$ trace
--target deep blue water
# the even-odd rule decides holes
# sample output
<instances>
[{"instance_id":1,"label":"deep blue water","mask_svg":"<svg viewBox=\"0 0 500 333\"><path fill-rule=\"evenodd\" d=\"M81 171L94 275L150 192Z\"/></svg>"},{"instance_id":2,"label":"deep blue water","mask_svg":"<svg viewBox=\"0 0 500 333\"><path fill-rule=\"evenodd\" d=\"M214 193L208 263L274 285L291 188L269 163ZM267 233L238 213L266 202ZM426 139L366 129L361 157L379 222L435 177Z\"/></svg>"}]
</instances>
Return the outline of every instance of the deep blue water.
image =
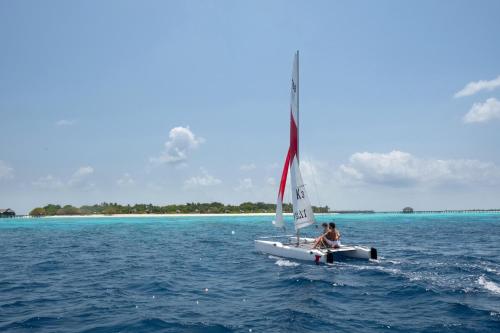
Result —
<instances>
[{"instance_id":1,"label":"deep blue water","mask_svg":"<svg viewBox=\"0 0 500 333\"><path fill-rule=\"evenodd\" d=\"M253 241L258 236L277 234L270 223L271 217L125 218L20 219L0 221L0 331L13 332L405 332L500 332L500 214L437 215L338 215L334 217L343 235L343 242L373 245L379 249L379 262L347 261L328 266L289 261L255 252ZM319 216L318 220L330 221L330 216Z\"/></svg>"}]
</instances>

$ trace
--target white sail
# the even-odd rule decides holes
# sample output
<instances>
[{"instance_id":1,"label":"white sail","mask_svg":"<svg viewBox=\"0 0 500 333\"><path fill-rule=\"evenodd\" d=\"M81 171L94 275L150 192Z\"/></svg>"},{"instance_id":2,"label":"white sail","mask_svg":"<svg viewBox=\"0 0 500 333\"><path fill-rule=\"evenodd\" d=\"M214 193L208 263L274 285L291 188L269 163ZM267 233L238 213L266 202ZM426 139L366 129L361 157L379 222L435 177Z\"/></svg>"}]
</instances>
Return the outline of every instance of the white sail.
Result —
<instances>
[{"instance_id":1,"label":"white sail","mask_svg":"<svg viewBox=\"0 0 500 333\"><path fill-rule=\"evenodd\" d=\"M314 215L311 204L304 185L301 174L297 158L293 158L291 165L291 183L292 197L293 207L294 223L296 231L303 228L315 223Z\"/></svg>"},{"instance_id":2,"label":"white sail","mask_svg":"<svg viewBox=\"0 0 500 333\"><path fill-rule=\"evenodd\" d=\"M282 228L284 227L283 210L282 208L283 204L283 200L286 183L287 176L289 167L290 157L290 148L289 150L286 157L285 163L283 169L278 195L276 209L276 217L274 222L273 222L276 227Z\"/></svg>"},{"instance_id":3,"label":"white sail","mask_svg":"<svg viewBox=\"0 0 500 333\"><path fill-rule=\"evenodd\" d=\"M273 222L274 226L279 228L283 228L284 226L283 212L282 205L283 204L282 199L278 198L276 208L276 216L274 221Z\"/></svg>"},{"instance_id":4,"label":"white sail","mask_svg":"<svg viewBox=\"0 0 500 333\"><path fill-rule=\"evenodd\" d=\"M311 205L305 189L299 167L299 88L299 56L298 51L295 55L293 65L290 95L290 144L282 174L277 202L276 213L276 218L274 222L275 226L280 227L284 226L282 210L283 198L289 167L291 171L291 182L292 198L294 215L295 229L298 230L309 225L314 223L314 217Z\"/></svg>"}]
</instances>

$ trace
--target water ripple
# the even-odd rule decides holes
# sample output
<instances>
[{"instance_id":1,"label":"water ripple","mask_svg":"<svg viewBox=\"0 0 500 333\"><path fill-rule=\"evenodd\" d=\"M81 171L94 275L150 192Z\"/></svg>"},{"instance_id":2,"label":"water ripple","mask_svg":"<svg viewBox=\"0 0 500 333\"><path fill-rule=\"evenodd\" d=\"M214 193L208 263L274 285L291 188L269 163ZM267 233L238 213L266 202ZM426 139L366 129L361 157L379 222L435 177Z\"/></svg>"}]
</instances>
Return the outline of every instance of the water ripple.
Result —
<instances>
[{"instance_id":1,"label":"water ripple","mask_svg":"<svg viewBox=\"0 0 500 333\"><path fill-rule=\"evenodd\" d=\"M266 217L128 218L27 220L0 223L0 331L17 332L327 332L335 331L362 332L491 332L500 330L500 215L466 215L406 217L396 216L335 216L346 243L374 244L379 250L381 258L375 262L348 260L329 265L316 265L262 254L255 251L253 241L256 237L276 233ZM467 244L457 244L455 235L468 235ZM318 221L330 221L328 216L319 216Z\"/></svg>"}]
</instances>

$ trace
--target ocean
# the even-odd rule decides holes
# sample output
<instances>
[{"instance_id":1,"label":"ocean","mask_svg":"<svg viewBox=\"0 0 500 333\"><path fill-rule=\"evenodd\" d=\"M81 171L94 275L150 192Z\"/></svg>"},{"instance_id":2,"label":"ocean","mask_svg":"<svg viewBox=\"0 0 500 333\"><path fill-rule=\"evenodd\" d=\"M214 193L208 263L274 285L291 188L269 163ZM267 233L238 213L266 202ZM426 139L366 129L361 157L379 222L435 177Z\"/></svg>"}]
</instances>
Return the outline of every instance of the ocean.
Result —
<instances>
[{"instance_id":1,"label":"ocean","mask_svg":"<svg viewBox=\"0 0 500 333\"><path fill-rule=\"evenodd\" d=\"M379 261L346 260L329 266L288 260L259 253L254 250L253 240L260 236L276 235L269 216L165 217L0 219L0 331L7 332L409 332L500 332L500 214L382 214L354 215L319 215L318 222L335 221L341 232L343 242L373 246L378 249ZM309 228L308 235L316 235L320 229Z\"/></svg>"}]
</instances>

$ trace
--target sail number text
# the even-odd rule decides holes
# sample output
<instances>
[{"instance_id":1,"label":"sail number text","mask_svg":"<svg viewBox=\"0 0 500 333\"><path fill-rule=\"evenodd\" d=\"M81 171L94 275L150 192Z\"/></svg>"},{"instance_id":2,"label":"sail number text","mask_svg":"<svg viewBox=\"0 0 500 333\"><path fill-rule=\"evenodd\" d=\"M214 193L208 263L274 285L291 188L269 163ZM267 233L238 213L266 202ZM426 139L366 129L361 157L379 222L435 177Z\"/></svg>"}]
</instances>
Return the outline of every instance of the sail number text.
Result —
<instances>
[{"instance_id":1,"label":"sail number text","mask_svg":"<svg viewBox=\"0 0 500 333\"><path fill-rule=\"evenodd\" d=\"M304 190L303 190L300 188L296 188L296 194L297 200L303 199L305 198L305 194Z\"/></svg>"},{"instance_id":2,"label":"sail number text","mask_svg":"<svg viewBox=\"0 0 500 333\"><path fill-rule=\"evenodd\" d=\"M307 218L306 209L302 209L304 210L298 210L295 212L294 213L295 220L304 219L302 218Z\"/></svg>"}]
</instances>

